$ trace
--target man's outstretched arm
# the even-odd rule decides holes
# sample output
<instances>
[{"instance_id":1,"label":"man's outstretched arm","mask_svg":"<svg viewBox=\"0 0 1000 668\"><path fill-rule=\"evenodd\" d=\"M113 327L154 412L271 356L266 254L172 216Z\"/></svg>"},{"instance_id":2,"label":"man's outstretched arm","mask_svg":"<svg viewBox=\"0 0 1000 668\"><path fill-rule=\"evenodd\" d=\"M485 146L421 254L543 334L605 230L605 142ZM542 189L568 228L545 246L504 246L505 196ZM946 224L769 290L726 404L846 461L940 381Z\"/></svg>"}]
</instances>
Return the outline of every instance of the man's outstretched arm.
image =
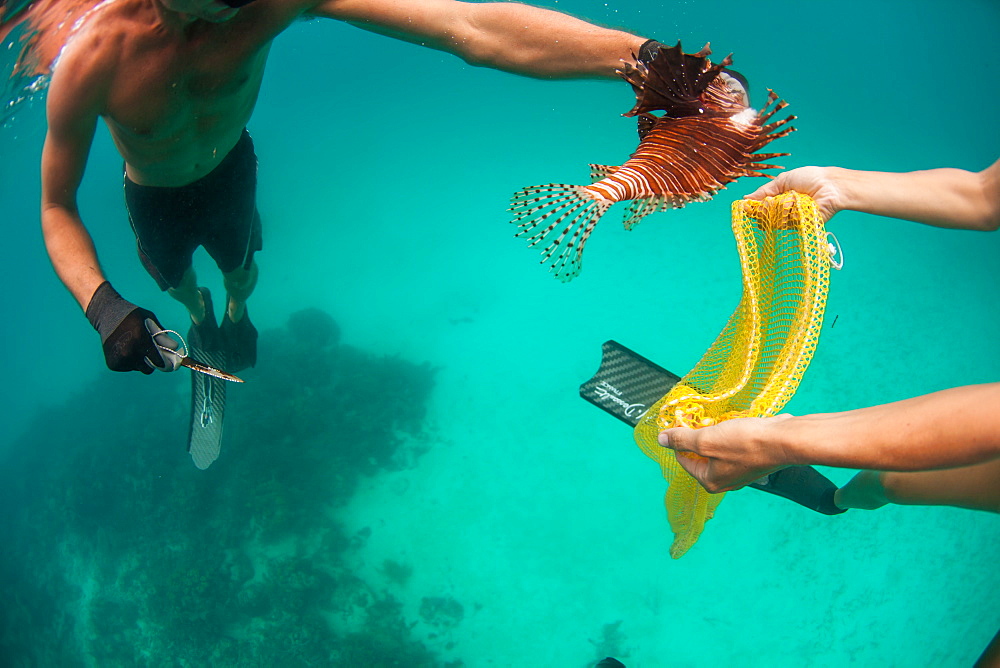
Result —
<instances>
[{"instance_id":1,"label":"man's outstretched arm","mask_svg":"<svg viewBox=\"0 0 1000 668\"><path fill-rule=\"evenodd\" d=\"M600 27L562 13L529 5L505 2L484 3L462 2L455 0L326 0L307 10L308 14L346 21L369 30L451 53L471 64L538 78L613 78L622 58L630 62L646 39L621 31Z\"/></svg>"},{"instance_id":2,"label":"man's outstretched arm","mask_svg":"<svg viewBox=\"0 0 1000 668\"><path fill-rule=\"evenodd\" d=\"M1000 382L955 388L888 404L838 413L736 419L700 429L675 428L661 431L659 443L680 453L695 453L702 458L679 456L678 461L710 491L717 492L743 486L776 469L795 464L812 464L886 471L913 471L950 468L990 461L1000 456Z\"/></svg>"},{"instance_id":3,"label":"man's outstretched arm","mask_svg":"<svg viewBox=\"0 0 1000 668\"><path fill-rule=\"evenodd\" d=\"M831 167L804 167L784 172L745 198L758 200L792 190L813 196L827 220L841 210L850 210L914 221L938 227L987 231L1000 229L1000 159L980 173L950 168L898 173L862 171Z\"/></svg>"}]
</instances>

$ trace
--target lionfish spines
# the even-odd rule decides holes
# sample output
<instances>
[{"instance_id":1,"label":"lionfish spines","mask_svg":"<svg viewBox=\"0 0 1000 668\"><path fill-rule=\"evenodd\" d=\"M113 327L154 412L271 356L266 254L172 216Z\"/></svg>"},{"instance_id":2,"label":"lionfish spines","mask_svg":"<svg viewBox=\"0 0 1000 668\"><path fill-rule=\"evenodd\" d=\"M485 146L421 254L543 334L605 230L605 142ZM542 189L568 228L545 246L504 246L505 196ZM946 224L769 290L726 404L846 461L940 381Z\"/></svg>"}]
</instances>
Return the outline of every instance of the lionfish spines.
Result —
<instances>
[{"instance_id":1,"label":"lionfish spines","mask_svg":"<svg viewBox=\"0 0 1000 668\"><path fill-rule=\"evenodd\" d=\"M769 123L768 122L776 113L786 108L789 104L784 100L779 98L777 94L771 89L768 89L768 96L766 104L759 114L757 122L762 126L762 134L769 136L768 142L784 136L796 130L790 126L775 134L773 133L797 118L794 114L783 119Z\"/></svg>"},{"instance_id":2,"label":"lionfish spines","mask_svg":"<svg viewBox=\"0 0 1000 668\"><path fill-rule=\"evenodd\" d=\"M768 89L768 96L766 104L758 115L756 123L760 128L760 133L756 142L744 165L744 176L761 176L769 178L774 178L769 174L758 171L764 169L784 169L783 166L762 163L762 161L769 160L790 155L789 153L758 153L758 151L773 141L796 131L795 126L787 125L798 117L791 115L777 121L768 122L777 112L786 108L789 104L778 97L774 90Z\"/></svg>"},{"instance_id":3,"label":"lionfish spines","mask_svg":"<svg viewBox=\"0 0 1000 668\"><path fill-rule=\"evenodd\" d=\"M722 70L733 61L729 55L720 64L714 64L707 58L712 52L708 43L696 54L684 54L679 40L674 47L660 46L656 55L648 65L638 60L635 65L624 62L618 73L637 90L637 103L624 116L631 117L654 111L662 111L665 115L677 118L702 114L706 111L701 96Z\"/></svg>"}]
</instances>

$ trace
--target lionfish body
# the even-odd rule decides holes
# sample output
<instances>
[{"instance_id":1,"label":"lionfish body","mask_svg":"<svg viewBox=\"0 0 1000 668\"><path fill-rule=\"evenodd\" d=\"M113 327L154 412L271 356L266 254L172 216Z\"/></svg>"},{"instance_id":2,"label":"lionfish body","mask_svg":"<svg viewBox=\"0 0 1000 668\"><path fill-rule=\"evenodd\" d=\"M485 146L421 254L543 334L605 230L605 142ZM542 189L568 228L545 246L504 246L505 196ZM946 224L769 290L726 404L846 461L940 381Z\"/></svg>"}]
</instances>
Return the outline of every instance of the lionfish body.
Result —
<instances>
[{"instance_id":1,"label":"lionfish body","mask_svg":"<svg viewBox=\"0 0 1000 668\"><path fill-rule=\"evenodd\" d=\"M541 258L560 281L568 281L580 273L582 252L587 239L602 215L616 202L630 201L624 220L625 229L630 229L649 213L682 207L689 202L709 200L717 191L741 176L767 176L758 170L781 167L761 163L787 153L756 153L770 142L795 130L791 127L783 128L794 116L769 124L769 119L787 104L770 91L765 109L758 112L745 105L743 95L729 87L720 73L732 62L730 56L715 66L708 59L708 44L696 54L683 54L679 43L674 47L662 47L649 66L624 64L619 73L639 91L637 105L625 116L638 116L641 143L628 161L619 167L591 164L591 185L548 184L523 188L513 196L511 210L520 229L516 236L528 238L529 247L548 241ZM651 111L663 111L663 116L652 115Z\"/></svg>"}]
</instances>

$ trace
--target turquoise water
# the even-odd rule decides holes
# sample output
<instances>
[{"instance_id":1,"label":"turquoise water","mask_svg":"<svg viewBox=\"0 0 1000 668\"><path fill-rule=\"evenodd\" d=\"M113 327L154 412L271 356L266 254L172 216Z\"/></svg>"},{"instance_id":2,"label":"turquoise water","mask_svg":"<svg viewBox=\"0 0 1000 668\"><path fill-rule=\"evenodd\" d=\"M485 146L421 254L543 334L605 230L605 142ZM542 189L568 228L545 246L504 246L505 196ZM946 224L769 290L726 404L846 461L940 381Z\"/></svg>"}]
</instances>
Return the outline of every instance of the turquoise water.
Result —
<instances>
[{"instance_id":1,"label":"turquoise water","mask_svg":"<svg viewBox=\"0 0 1000 668\"><path fill-rule=\"evenodd\" d=\"M1 484L5 518L0 555L0 650L9 665L380 665L581 666L611 653L630 666L969 666L1000 625L1000 518L957 509L900 507L825 517L752 490L729 494L695 547L679 561L669 559L670 532L662 508L663 479L622 425L579 399L575 388L598 367L600 343L612 337L680 374L688 370L718 334L739 298L739 272L729 224L729 202L757 186L742 180L711 202L653 216L626 233L612 211L589 240L582 276L565 286L550 278L506 222L508 196L527 183L584 182L589 162L620 164L634 145L634 122L619 117L632 103L627 85L604 82L543 82L470 67L451 57L325 21L298 24L276 42L252 131L260 160L260 208L266 228L260 283L249 308L262 335L261 364L232 389L222 457L206 473L195 470L185 452L187 372L148 378L107 372L95 335L50 269L38 229L38 156L44 131L40 106L24 110L0 134L0 191L6 307ZM1000 10L994 2L843 2L802 9L735 3L564 2L553 7L695 50L708 40L751 80L755 102L771 87L790 102L800 131L774 145L788 167L817 164L895 171L947 166L980 171L996 159L1000 145L993 67ZM789 411L803 413L848 409L1000 378L999 235L942 230L846 212L831 223L845 251L846 267L832 278L824 339ZM163 296L138 264L122 201L119 158L102 128L80 193L81 207L106 271L121 292L180 329L184 309ZM320 308L339 324L341 345L312 346L286 329L290 314ZM222 286L206 255L195 258L204 281L220 295ZM823 471L842 484L853 471Z\"/></svg>"}]
</instances>

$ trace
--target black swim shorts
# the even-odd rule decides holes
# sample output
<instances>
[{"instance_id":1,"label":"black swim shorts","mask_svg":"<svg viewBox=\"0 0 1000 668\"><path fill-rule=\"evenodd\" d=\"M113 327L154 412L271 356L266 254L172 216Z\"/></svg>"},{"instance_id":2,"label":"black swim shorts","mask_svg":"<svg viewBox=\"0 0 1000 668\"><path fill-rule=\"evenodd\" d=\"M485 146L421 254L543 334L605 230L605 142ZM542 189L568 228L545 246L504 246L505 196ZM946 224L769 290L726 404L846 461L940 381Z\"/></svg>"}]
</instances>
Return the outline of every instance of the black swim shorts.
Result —
<instances>
[{"instance_id":1,"label":"black swim shorts","mask_svg":"<svg viewBox=\"0 0 1000 668\"><path fill-rule=\"evenodd\" d=\"M260 218L256 205L257 160L250 134L245 130L236 145L211 173L190 184L179 187L157 187L137 185L126 176L124 186L126 206L136 239L140 260L162 290L178 286L186 270L192 266L192 255L199 245L204 247L224 274L241 267L250 268L253 254L262 248L262 235Z\"/></svg>"}]
</instances>

